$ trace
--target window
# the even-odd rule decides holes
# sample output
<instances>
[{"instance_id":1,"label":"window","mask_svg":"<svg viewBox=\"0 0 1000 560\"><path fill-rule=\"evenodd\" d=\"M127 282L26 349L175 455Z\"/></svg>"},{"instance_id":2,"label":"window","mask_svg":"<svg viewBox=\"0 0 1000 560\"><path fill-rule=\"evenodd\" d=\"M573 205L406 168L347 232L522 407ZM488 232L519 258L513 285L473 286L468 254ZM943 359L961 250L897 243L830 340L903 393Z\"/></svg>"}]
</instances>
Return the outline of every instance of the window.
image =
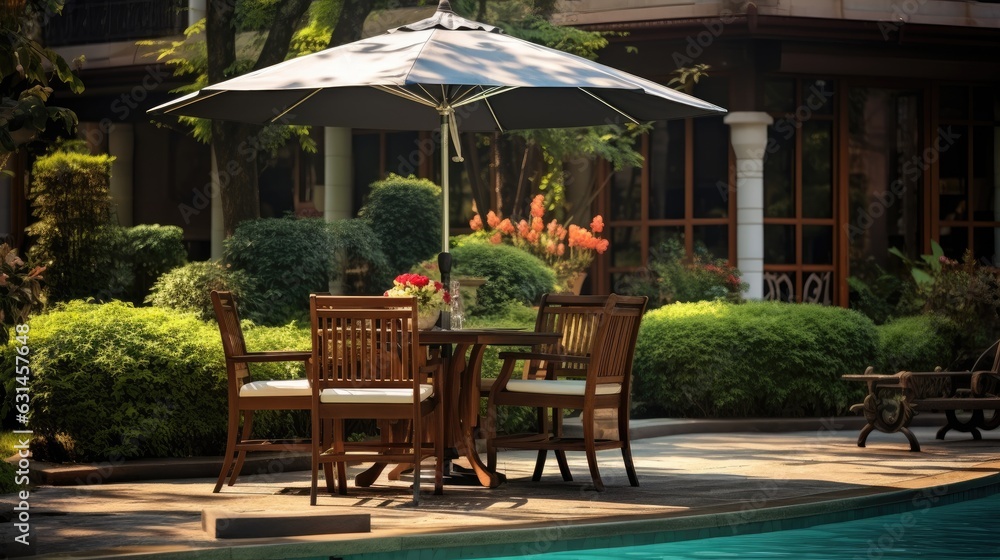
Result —
<instances>
[{"instance_id":1,"label":"window","mask_svg":"<svg viewBox=\"0 0 1000 560\"><path fill-rule=\"evenodd\" d=\"M764 299L830 304L834 302L835 225L834 198L834 81L824 79L768 78L763 83L764 106L775 120L769 128L764 161Z\"/></svg>"},{"instance_id":2,"label":"window","mask_svg":"<svg viewBox=\"0 0 1000 560\"><path fill-rule=\"evenodd\" d=\"M728 127L721 116L654 123L652 131L644 137L641 148L646 164L643 168L627 168L610 174L602 209L611 242L607 264L608 273L594 288L599 291L612 291L619 289L625 278L648 264L662 244L671 239L680 240L689 255L698 247L703 247L716 257L735 262L735 202L730 186L734 182ZM714 76L700 82L693 92L695 96L723 106L728 105L728 79Z\"/></svg>"},{"instance_id":3,"label":"window","mask_svg":"<svg viewBox=\"0 0 1000 560\"><path fill-rule=\"evenodd\" d=\"M1000 168L997 163L1000 153L1000 91L994 87L946 84L940 86L938 97L939 126L933 142L927 147L938 160L937 203L936 216L938 220L938 239L947 257L961 260L967 250L971 250L974 257L982 262L1000 266Z\"/></svg>"}]
</instances>

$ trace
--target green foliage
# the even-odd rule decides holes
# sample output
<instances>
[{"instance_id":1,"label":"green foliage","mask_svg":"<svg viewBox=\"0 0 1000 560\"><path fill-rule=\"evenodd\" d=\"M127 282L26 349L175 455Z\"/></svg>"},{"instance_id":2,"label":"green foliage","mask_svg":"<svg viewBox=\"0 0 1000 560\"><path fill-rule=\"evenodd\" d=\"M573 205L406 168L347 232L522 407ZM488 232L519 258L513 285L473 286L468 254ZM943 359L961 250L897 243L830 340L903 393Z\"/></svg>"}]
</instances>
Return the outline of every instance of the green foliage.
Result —
<instances>
[{"instance_id":1,"label":"green foliage","mask_svg":"<svg viewBox=\"0 0 1000 560\"><path fill-rule=\"evenodd\" d=\"M70 459L79 461L214 454L219 452L226 425L224 365L218 333L189 315L178 315L159 308L135 308L120 302L97 305L74 301L31 320L33 371L31 426L38 439L32 449L37 459ZM10 368L4 367L3 376L10 376Z\"/></svg>"},{"instance_id":2,"label":"green foliage","mask_svg":"<svg viewBox=\"0 0 1000 560\"><path fill-rule=\"evenodd\" d=\"M899 318L877 327L880 349L879 360L876 365L876 372L889 374L904 370L913 371L932 371L939 366L947 371L952 369L957 337L955 326L949 320L933 315L923 315Z\"/></svg>"},{"instance_id":3,"label":"green foliage","mask_svg":"<svg viewBox=\"0 0 1000 560\"><path fill-rule=\"evenodd\" d=\"M256 319L266 324L283 324L292 319L305 317L308 312L309 294L329 291L332 251L329 231L323 219L314 218L306 219L285 218L252 220L241 223L225 244L225 258L232 268L246 273L258 300L269 302Z\"/></svg>"},{"instance_id":4,"label":"green foliage","mask_svg":"<svg viewBox=\"0 0 1000 560\"><path fill-rule=\"evenodd\" d=\"M740 280L740 270L730 266L725 259L714 259L703 246L696 247L694 255L689 258L685 256L685 249L677 239L670 239L651 255L648 270L627 277L619 288L622 292L634 295L644 295L650 297L650 308L655 308L669 303L723 300L737 303L742 301L742 295L748 285Z\"/></svg>"},{"instance_id":5,"label":"green foliage","mask_svg":"<svg viewBox=\"0 0 1000 560\"><path fill-rule=\"evenodd\" d=\"M262 311L263 304L259 299L250 297L255 291L247 289L249 282L244 274L232 271L214 261L191 262L163 274L153 285L145 301L157 307L184 312L193 313L203 320L214 320L215 316L214 309L210 294L212 290L231 291L241 300L241 313L246 317L257 317Z\"/></svg>"},{"instance_id":6,"label":"green foliage","mask_svg":"<svg viewBox=\"0 0 1000 560\"><path fill-rule=\"evenodd\" d=\"M30 265L18 257L17 251L6 244L0 244L0 346L6 345L10 337L11 330L20 324L25 323L31 314L40 310L46 302L46 296L42 286L44 267Z\"/></svg>"},{"instance_id":7,"label":"green foliage","mask_svg":"<svg viewBox=\"0 0 1000 560\"><path fill-rule=\"evenodd\" d=\"M27 0L23 2L6 2L0 14L0 170L4 167L11 154L21 146L33 140L55 122L68 134L75 133L78 117L69 109L46 106L53 90L50 86L50 77L66 84L72 93L81 93L84 88L82 82L67 62L53 50L44 47L32 37L37 36L37 22L61 13L64 0Z\"/></svg>"},{"instance_id":8,"label":"green foliage","mask_svg":"<svg viewBox=\"0 0 1000 560\"><path fill-rule=\"evenodd\" d=\"M849 303L850 308L858 311L867 316L878 325L883 324L893 317L909 314L904 307L910 299L903 296L908 292L909 284L894 275L885 272L877 267L878 275L872 283L866 283L860 277L852 276L847 279L850 292Z\"/></svg>"},{"instance_id":9,"label":"green foliage","mask_svg":"<svg viewBox=\"0 0 1000 560\"><path fill-rule=\"evenodd\" d=\"M17 479L15 466L3 460L0 460L0 495L17 493L21 488L13 482Z\"/></svg>"},{"instance_id":10,"label":"green foliage","mask_svg":"<svg viewBox=\"0 0 1000 560\"><path fill-rule=\"evenodd\" d=\"M176 226L163 226L156 224L146 224L124 229L124 251L122 256L131 268L133 283L129 299L136 303L142 302L148 294L154 282L163 274L186 263L186 250L183 243L183 230Z\"/></svg>"},{"instance_id":11,"label":"green foliage","mask_svg":"<svg viewBox=\"0 0 1000 560\"><path fill-rule=\"evenodd\" d=\"M392 279L396 275L390 266L380 243L367 221L361 219L335 220L328 224L333 260L331 274L331 278L341 278L344 293L350 295L376 295L381 294L392 285Z\"/></svg>"},{"instance_id":12,"label":"green foliage","mask_svg":"<svg viewBox=\"0 0 1000 560\"><path fill-rule=\"evenodd\" d=\"M488 278L486 283L478 289L476 313L486 315L501 313L508 303L512 301L534 306L542 295L553 290L555 279L554 272L536 257L518 248L507 245L493 245L488 243L469 241L453 248L451 252L453 261L452 276L476 276Z\"/></svg>"},{"instance_id":13,"label":"green foliage","mask_svg":"<svg viewBox=\"0 0 1000 560\"><path fill-rule=\"evenodd\" d=\"M386 179L372 183L369 200L360 210L358 216L368 223L380 243L390 268L397 274L410 269L414 265L436 254L440 249L442 222L441 188L428 180L390 174Z\"/></svg>"},{"instance_id":14,"label":"green foliage","mask_svg":"<svg viewBox=\"0 0 1000 560\"><path fill-rule=\"evenodd\" d=\"M25 230L37 239L30 256L47 266L46 281L53 299L62 301L74 298L91 297L107 300L123 292L131 277L115 263L120 250L121 235L117 227L112 225L112 204L110 194L110 172L114 158L106 155L93 156L79 153L57 152L37 159L33 169L34 180L29 195L37 221Z\"/></svg>"},{"instance_id":15,"label":"green foliage","mask_svg":"<svg viewBox=\"0 0 1000 560\"><path fill-rule=\"evenodd\" d=\"M737 305L723 302L674 303L647 313L642 322L634 360L633 405L638 415L696 417L813 416L839 414L862 397L861 389L840 379L841 374L862 372L878 358L877 334L873 324L861 314L840 308L815 305L772 302L749 302Z\"/></svg>"},{"instance_id":16,"label":"green foliage","mask_svg":"<svg viewBox=\"0 0 1000 560\"><path fill-rule=\"evenodd\" d=\"M227 411L226 372L217 324L199 321L192 315L153 307L137 308L122 302L95 305L75 300L32 319L33 397L30 424L38 438L31 447L36 459L88 461L220 454L224 447ZM278 328L258 327L248 323L244 325L249 350L288 350L309 348L308 329L294 325ZM283 411L255 416L255 434L284 438L309 433L302 416ZM250 366L257 378L289 378L303 376L303 364L274 363ZM6 358L0 366L0 379L7 388L8 405L13 381L13 362Z\"/></svg>"}]
</instances>

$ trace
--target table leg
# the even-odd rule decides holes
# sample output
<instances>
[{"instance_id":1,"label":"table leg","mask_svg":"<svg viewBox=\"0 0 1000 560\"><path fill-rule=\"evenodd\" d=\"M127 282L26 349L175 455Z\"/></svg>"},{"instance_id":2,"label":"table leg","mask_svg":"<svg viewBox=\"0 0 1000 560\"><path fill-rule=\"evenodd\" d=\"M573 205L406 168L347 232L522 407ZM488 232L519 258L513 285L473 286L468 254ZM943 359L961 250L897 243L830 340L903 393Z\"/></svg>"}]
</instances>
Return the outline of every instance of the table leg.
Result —
<instances>
[{"instance_id":1,"label":"table leg","mask_svg":"<svg viewBox=\"0 0 1000 560\"><path fill-rule=\"evenodd\" d=\"M459 413L458 424L460 429L459 452L467 458L481 485L493 488L497 487L500 481L498 476L489 470L477 453L475 446L474 432L478 417L479 409L482 360L486 346L482 344L475 344L472 349L464 369L464 375L459 376L461 380L459 400ZM464 358L465 348L460 345L461 354Z\"/></svg>"}]
</instances>

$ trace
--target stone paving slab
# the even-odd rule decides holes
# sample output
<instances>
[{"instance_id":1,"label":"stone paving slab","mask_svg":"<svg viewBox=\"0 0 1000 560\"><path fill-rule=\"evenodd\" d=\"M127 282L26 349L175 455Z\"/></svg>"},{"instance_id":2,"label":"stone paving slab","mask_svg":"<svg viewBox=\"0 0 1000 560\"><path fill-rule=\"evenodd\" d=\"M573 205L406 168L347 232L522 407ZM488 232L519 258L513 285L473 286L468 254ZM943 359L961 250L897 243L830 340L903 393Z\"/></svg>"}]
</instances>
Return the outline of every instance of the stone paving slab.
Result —
<instances>
[{"instance_id":1,"label":"stone paving slab","mask_svg":"<svg viewBox=\"0 0 1000 560\"><path fill-rule=\"evenodd\" d=\"M40 486L31 491L31 528L40 554L47 557L104 557L123 554L174 557L185 551L204 550L189 557L250 558L323 556L389 546L390 538L423 534L430 546L442 546L454 532L523 529L529 532L516 537L529 542L552 538L552 532L576 523L687 517L728 512L743 515L787 504L824 504L828 500L952 484L1000 473L1000 438L987 432L983 441L972 441L967 434L952 434L946 442L934 440L934 428L917 428L924 452L911 454L902 435L872 434L867 448L856 447L856 431L813 430L793 433L702 433L645 439L632 442L641 487L628 487L619 452L600 452L599 458L607 492L593 492L583 454L568 454L575 482L563 482L552 458L540 484L529 481L535 460L533 452L500 452L499 469L509 480L496 490L472 486L446 486L444 496L432 496L429 482L419 508L410 505L409 481L390 482L383 477L370 489L350 488L348 497L321 494L316 508L308 505L309 472L276 472L242 477L238 484L213 495L214 478L126 482L80 486ZM313 536L247 540L239 543L212 539L201 529L203 509L245 512L338 514L371 513L371 535ZM0 527L9 539L10 523ZM513 538L497 532L496 539Z\"/></svg>"}]
</instances>

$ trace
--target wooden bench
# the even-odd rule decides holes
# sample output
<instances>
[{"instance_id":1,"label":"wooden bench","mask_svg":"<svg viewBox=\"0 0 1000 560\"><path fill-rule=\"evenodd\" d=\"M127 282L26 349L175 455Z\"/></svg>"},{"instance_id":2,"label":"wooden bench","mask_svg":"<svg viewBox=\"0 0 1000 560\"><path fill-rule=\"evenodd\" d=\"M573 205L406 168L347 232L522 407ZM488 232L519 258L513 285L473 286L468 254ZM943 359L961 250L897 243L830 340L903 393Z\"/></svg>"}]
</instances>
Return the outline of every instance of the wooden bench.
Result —
<instances>
[{"instance_id":1,"label":"wooden bench","mask_svg":"<svg viewBox=\"0 0 1000 560\"><path fill-rule=\"evenodd\" d=\"M943 440L949 430L971 433L974 439L981 440L980 430L992 430L1000 425L1000 376L995 371L961 372L936 371L932 372L913 372L905 371L889 375L874 374L870 366L863 375L842 375L845 380L866 382L868 393L863 403L852 405L851 412L862 412L867 421L858 438L858 446L863 448L869 434L876 429L885 433L903 433L910 443L910 451L920 451L919 442L909 429L913 415L923 411L938 411L946 413L947 424L937 431L936 438ZM993 412L987 417L986 411Z\"/></svg>"}]
</instances>

